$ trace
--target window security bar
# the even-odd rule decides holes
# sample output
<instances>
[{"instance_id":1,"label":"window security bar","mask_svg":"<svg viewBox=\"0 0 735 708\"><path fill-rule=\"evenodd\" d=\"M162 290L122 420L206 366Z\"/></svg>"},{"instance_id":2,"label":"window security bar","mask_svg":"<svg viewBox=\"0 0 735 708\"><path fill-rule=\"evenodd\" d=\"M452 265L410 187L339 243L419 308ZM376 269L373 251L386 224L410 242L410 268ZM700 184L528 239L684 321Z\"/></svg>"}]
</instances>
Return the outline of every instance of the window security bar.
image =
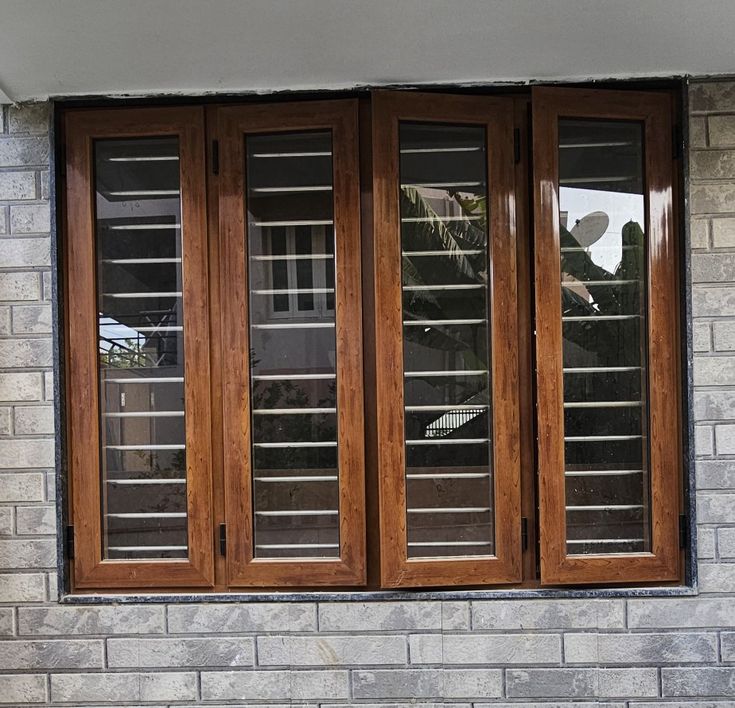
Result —
<instances>
[{"instance_id":1,"label":"window security bar","mask_svg":"<svg viewBox=\"0 0 735 708\"><path fill-rule=\"evenodd\" d=\"M327 515L331 516L340 514L338 510L305 510L300 509L296 510L279 510L259 511L255 511L255 515L262 516L282 517L287 516L323 516Z\"/></svg>"},{"instance_id":2,"label":"window security bar","mask_svg":"<svg viewBox=\"0 0 735 708\"><path fill-rule=\"evenodd\" d=\"M449 377L456 376L460 377L467 376L480 376L489 374L488 370L427 370L425 371L408 371L404 372L404 377Z\"/></svg>"},{"instance_id":3,"label":"window security bar","mask_svg":"<svg viewBox=\"0 0 735 708\"><path fill-rule=\"evenodd\" d=\"M565 476L576 477L587 477L610 476L624 476L635 475L643 473L643 469L630 469L626 470L565 470Z\"/></svg>"},{"instance_id":4,"label":"window security bar","mask_svg":"<svg viewBox=\"0 0 735 708\"><path fill-rule=\"evenodd\" d=\"M160 264L176 264L181 263L182 259L180 258L134 258L126 259L102 259L101 262L105 264L126 265L137 265Z\"/></svg>"},{"instance_id":5,"label":"window security bar","mask_svg":"<svg viewBox=\"0 0 735 708\"><path fill-rule=\"evenodd\" d=\"M436 290L441 291L464 290L469 290L484 289L488 286L484 284L456 284L434 285L419 285L403 286L403 290L407 292L412 291L432 291Z\"/></svg>"},{"instance_id":6,"label":"window security bar","mask_svg":"<svg viewBox=\"0 0 735 708\"><path fill-rule=\"evenodd\" d=\"M400 154L415 154L438 153L450 153L473 152L481 151L484 148L477 146L473 146L471 147L447 147L439 148L435 147L429 148L400 148Z\"/></svg>"},{"instance_id":7,"label":"window security bar","mask_svg":"<svg viewBox=\"0 0 735 708\"><path fill-rule=\"evenodd\" d=\"M164 485L173 484L175 485L186 484L186 478L173 478L167 479L159 478L157 479L107 479L106 482L113 485L126 486L151 485Z\"/></svg>"},{"instance_id":8,"label":"window security bar","mask_svg":"<svg viewBox=\"0 0 735 708\"><path fill-rule=\"evenodd\" d=\"M179 411L149 411L127 412L105 412L103 417L114 418L154 418L158 417L162 418L179 417L184 417L184 410Z\"/></svg>"},{"instance_id":9,"label":"window security bar","mask_svg":"<svg viewBox=\"0 0 735 708\"><path fill-rule=\"evenodd\" d=\"M406 406L405 410L410 412L431 411L460 411L481 412L489 408L489 404L466 404L455 405L450 404L446 405L424 405Z\"/></svg>"},{"instance_id":10,"label":"window security bar","mask_svg":"<svg viewBox=\"0 0 735 708\"><path fill-rule=\"evenodd\" d=\"M332 153L328 151L301 151L299 152L289 152L267 153L253 153L250 157L259 158L288 158L311 157L331 157Z\"/></svg>"},{"instance_id":11,"label":"window security bar","mask_svg":"<svg viewBox=\"0 0 735 708\"><path fill-rule=\"evenodd\" d=\"M266 330L287 329L308 329L331 328L335 327L335 322L311 322L305 323L289 323L267 324L252 324L250 328L255 329Z\"/></svg>"},{"instance_id":12,"label":"window security bar","mask_svg":"<svg viewBox=\"0 0 735 708\"><path fill-rule=\"evenodd\" d=\"M458 325L468 325L483 324L487 322L487 319L481 318L474 318L470 319L455 319L433 320L403 320L403 326L435 326Z\"/></svg>"},{"instance_id":13,"label":"window security bar","mask_svg":"<svg viewBox=\"0 0 735 708\"><path fill-rule=\"evenodd\" d=\"M423 257L446 256L469 255L479 255L484 253L484 250L480 249L459 249L455 250L428 250L402 251L402 255L405 257Z\"/></svg>"},{"instance_id":14,"label":"window security bar","mask_svg":"<svg viewBox=\"0 0 735 708\"><path fill-rule=\"evenodd\" d=\"M251 290L251 293L257 295L284 295L293 294L297 295L306 294L331 294L335 292L334 288L286 288L282 289L265 289Z\"/></svg>"},{"instance_id":15,"label":"window security bar","mask_svg":"<svg viewBox=\"0 0 735 708\"><path fill-rule=\"evenodd\" d=\"M118 299L135 299L161 297L173 297L178 298L182 297L182 292L178 291L171 291L167 292L139 292L117 293L102 293L102 297L106 297Z\"/></svg>"},{"instance_id":16,"label":"window security bar","mask_svg":"<svg viewBox=\"0 0 735 708\"><path fill-rule=\"evenodd\" d=\"M153 451L176 450L183 450L187 447L183 444L159 444L137 445L104 445L105 449L119 451Z\"/></svg>"},{"instance_id":17,"label":"window security bar","mask_svg":"<svg viewBox=\"0 0 735 708\"><path fill-rule=\"evenodd\" d=\"M143 230L164 230L179 229L181 225L180 223L152 223L150 224L131 224L111 225L107 227L111 230L118 231Z\"/></svg>"},{"instance_id":18,"label":"window security bar","mask_svg":"<svg viewBox=\"0 0 735 708\"><path fill-rule=\"evenodd\" d=\"M273 187L250 188L250 193L266 194L284 194L291 193L314 192L331 192L333 188L331 185L312 185L310 186Z\"/></svg>"},{"instance_id":19,"label":"window security bar","mask_svg":"<svg viewBox=\"0 0 735 708\"><path fill-rule=\"evenodd\" d=\"M646 540L642 538L623 538L619 539L569 539L565 542L570 545L575 544L595 545L598 544L615 544L638 543L642 543Z\"/></svg>"},{"instance_id":20,"label":"window security bar","mask_svg":"<svg viewBox=\"0 0 735 708\"><path fill-rule=\"evenodd\" d=\"M642 280L630 279L624 279L622 280L592 280L588 281L576 280L562 280L561 283L562 287L575 287L580 285L587 286L613 286L637 284L642 283Z\"/></svg>"},{"instance_id":21,"label":"window security bar","mask_svg":"<svg viewBox=\"0 0 735 708\"><path fill-rule=\"evenodd\" d=\"M294 448L313 448L334 447L338 446L336 441L306 441L300 442L296 441L294 442L280 442L258 443L253 443L253 447L265 449Z\"/></svg>"},{"instance_id":22,"label":"window security bar","mask_svg":"<svg viewBox=\"0 0 735 708\"><path fill-rule=\"evenodd\" d=\"M268 483L280 483L303 482L333 482L338 481L338 475L294 475L292 476L254 477L254 481Z\"/></svg>"},{"instance_id":23,"label":"window security bar","mask_svg":"<svg viewBox=\"0 0 735 708\"><path fill-rule=\"evenodd\" d=\"M419 480L426 479L476 479L487 478L492 475L488 472L484 473L439 473L435 474L427 473L406 473L406 479L415 479Z\"/></svg>"},{"instance_id":24,"label":"window security bar","mask_svg":"<svg viewBox=\"0 0 735 708\"><path fill-rule=\"evenodd\" d=\"M618 321L640 319L642 315L638 314L630 314L628 315L596 315L574 316L562 316L562 321L566 322L604 321Z\"/></svg>"},{"instance_id":25,"label":"window security bar","mask_svg":"<svg viewBox=\"0 0 735 708\"><path fill-rule=\"evenodd\" d=\"M144 197L151 196L180 196L180 190L176 189L174 190L133 190L113 191L107 192L111 196L123 196L127 197L136 196L140 196Z\"/></svg>"},{"instance_id":26,"label":"window security bar","mask_svg":"<svg viewBox=\"0 0 735 708\"><path fill-rule=\"evenodd\" d=\"M403 217L400 219L402 223L432 223L437 221L444 222L459 222L476 221L485 217L468 215L456 216L442 216L438 215L431 217Z\"/></svg>"},{"instance_id":27,"label":"window security bar","mask_svg":"<svg viewBox=\"0 0 735 708\"><path fill-rule=\"evenodd\" d=\"M564 442L592 442L615 441L623 441L641 439L643 435L602 435L598 436L594 435L588 436L564 436Z\"/></svg>"},{"instance_id":28,"label":"window security bar","mask_svg":"<svg viewBox=\"0 0 735 708\"><path fill-rule=\"evenodd\" d=\"M491 511L491 507L423 507L421 508L407 508L407 513L418 514L432 514L437 513L442 514L465 513L483 513Z\"/></svg>"},{"instance_id":29,"label":"window security bar","mask_svg":"<svg viewBox=\"0 0 735 708\"><path fill-rule=\"evenodd\" d=\"M335 254L324 253L320 254L294 254L272 255L253 255L249 258L254 261L273 261L288 260L299 261L322 260L332 260Z\"/></svg>"},{"instance_id":30,"label":"window security bar","mask_svg":"<svg viewBox=\"0 0 735 708\"><path fill-rule=\"evenodd\" d=\"M567 367L563 368L563 373L585 374L588 373L619 373L637 371L641 370L641 367L637 366L611 366L609 367Z\"/></svg>"},{"instance_id":31,"label":"window security bar","mask_svg":"<svg viewBox=\"0 0 735 708\"><path fill-rule=\"evenodd\" d=\"M304 543L302 544L297 543L293 544L256 544L255 548L265 550L285 550L308 549L338 549L340 544L326 544L312 543L314 544Z\"/></svg>"},{"instance_id":32,"label":"window security bar","mask_svg":"<svg viewBox=\"0 0 735 708\"><path fill-rule=\"evenodd\" d=\"M450 188L455 187L477 187L484 186L482 182L476 181L462 181L458 182L433 182L411 183L400 184L402 189L409 188L442 188L446 187Z\"/></svg>"},{"instance_id":33,"label":"window security bar","mask_svg":"<svg viewBox=\"0 0 735 708\"><path fill-rule=\"evenodd\" d=\"M106 161L111 162L148 162L171 161L179 161L179 157L177 155L165 156L155 156L151 155L149 156L130 156L112 157L106 158Z\"/></svg>"},{"instance_id":34,"label":"window security bar","mask_svg":"<svg viewBox=\"0 0 735 708\"><path fill-rule=\"evenodd\" d=\"M585 408L615 408L638 407L642 406L644 402L642 401L601 401L597 402L564 402L564 408L574 409Z\"/></svg>"},{"instance_id":35,"label":"window security bar","mask_svg":"<svg viewBox=\"0 0 735 708\"><path fill-rule=\"evenodd\" d=\"M251 222L250 226L261 227L277 227L284 226L282 227L295 226L315 226L332 225L334 220L282 220L280 221L269 221Z\"/></svg>"},{"instance_id":36,"label":"window security bar","mask_svg":"<svg viewBox=\"0 0 735 708\"><path fill-rule=\"evenodd\" d=\"M272 409L253 409L253 415L311 415L336 413L336 407L316 407L314 408L294 408Z\"/></svg>"},{"instance_id":37,"label":"window security bar","mask_svg":"<svg viewBox=\"0 0 735 708\"><path fill-rule=\"evenodd\" d=\"M492 546L492 542L484 541L431 541L429 542L408 542L408 547L479 547Z\"/></svg>"},{"instance_id":38,"label":"window security bar","mask_svg":"<svg viewBox=\"0 0 735 708\"><path fill-rule=\"evenodd\" d=\"M108 513L104 515L109 518L122 519L161 519L186 518L187 514L186 512L127 512L125 513Z\"/></svg>"},{"instance_id":39,"label":"window security bar","mask_svg":"<svg viewBox=\"0 0 735 708\"><path fill-rule=\"evenodd\" d=\"M333 380L336 378L336 374L291 374L283 373L285 374L261 375L254 375L251 377L253 381L271 381L294 380Z\"/></svg>"},{"instance_id":40,"label":"window security bar","mask_svg":"<svg viewBox=\"0 0 735 708\"><path fill-rule=\"evenodd\" d=\"M565 507L567 511L579 512L582 511L621 511L643 509L644 505L574 505Z\"/></svg>"},{"instance_id":41,"label":"window security bar","mask_svg":"<svg viewBox=\"0 0 735 708\"><path fill-rule=\"evenodd\" d=\"M488 443L488 438L461 439L441 438L431 438L429 439L416 439L406 440L406 445L426 445L449 444L457 445L464 444L484 444Z\"/></svg>"},{"instance_id":42,"label":"window security bar","mask_svg":"<svg viewBox=\"0 0 735 708\"><path fill-rule=\"evenodd\" d=\"M131 384L155 384L178 383L184 383L184 377L151 377L151 378L135 377L125 378L105 378L103 382L110 384L120 384L124 385Z\"/></svg>"},{"instance_id":43,"label":"window security bar","mask_svg":"<svg viewBox=\"0 0 735 708\"><path fill-rule=\"evenodd\" d=\"M155 552L178 551L188 551L188 546L170 545L162 545L160 546L109 546L107 550L110 552Z\"/></svg>"}]
</instances>

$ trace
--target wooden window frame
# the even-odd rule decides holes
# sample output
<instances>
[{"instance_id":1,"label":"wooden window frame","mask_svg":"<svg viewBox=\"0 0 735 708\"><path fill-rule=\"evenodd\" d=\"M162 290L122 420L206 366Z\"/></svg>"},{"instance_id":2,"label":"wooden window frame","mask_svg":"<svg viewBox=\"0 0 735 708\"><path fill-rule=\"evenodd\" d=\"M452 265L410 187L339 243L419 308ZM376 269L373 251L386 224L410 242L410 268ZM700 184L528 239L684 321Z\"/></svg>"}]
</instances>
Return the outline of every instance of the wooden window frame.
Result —
<instances>
[{"instance_id":1,"label":"wooden window frame","mask_svg":"<svg viewBox=\"0 0 735 708\"><path fill-rule=\"evenodd\" d=\"M603 585L680 582L683 561L678 528L682 489L682 437L680 405L672 412L671 391L681 400L681 374L674 169L672 158L672 95L668 93L534 87L529 97L498 97L377 91L369 98L261 104L67 110L62 115L65 144L63 260L69 503L76 552L70 561L72 590L307 588L369 588ZM495 556L431 559L407 558L398 160L398 121L435 122L484 126L488 137L489 245L492 260L491 341ZM559 262L557 123L560 117L637 120L645 125L645 172L648 249L648 351L652 553L620 555L566 555L565 537ZM254 559L250 446L248 314L245 134L332 130L336 251L336 313L339 459L340 559ZM179 137L182 223L187 472L188 560L119 561L102 558L101 487L99 448L99 414L93 148L94 139ZM205 157L209 140L219 142L219 175ZM227 522L226 556L215 553L218 527ZM533 149L523 150L529 121L532 127ZM529 518L527 544L522 538L522 516ZM533 309L537 325L535 359Z\"/></svg>"},{"instance_id":2,"label":"wooden window frame","mask_svg":"<svg viewBox=\"0 0 735 708\"><path fill-rule=\"evenodd\" d=\"M69 485L73 511L75 552L73 562L74 588L171 588L211 586L214 579L213 549L210 525L212 490L209 378L209 327L204 133L204 109L194 108L134 108L70 112L65 114L67 167L66 182L65 238L67 351L68 452L70 471ZM99 426L98 345L94 179L94 140L103 139L143 138L176 136L179 140L182 238L183 320L184 331L187 510L189 559L185 560L139 561L106 560L102 557L101 490L102 481L99 456L100 434Z\"/></svg>"},{"instance_id":3,"label":"wooden window frame","mask_svg":"<svg viewBox=\"0 0 735 708\"><path fill-rule=\"evenodd\" d=\"M681 470L680 406L670 401L680 402L676 232L673 207L672 108L670 95L639 92L557 88L533 88L533 109L536 321L539 509L541 560L541 584L561 584L634 583L680 579L679 521ZM644 127L644 189L646 212L647 273L649 462L651 513L651 552L638 554L569 555L566 550L561 302L559 255L560 251L559 212L558 122L560 118L640 121Z\"/></svg>"},{"instance_id":4,"label":"wooden window frame","mask_svg":"<svg viewBox=\"0 0 735 708\"><path fill-rule=\"evenodd\" d=\"M520 434L518 390L518 360L515 205L512 101L505 99L377 91L373 96L372 134L373 156L373 250L375 282L375 306L374 333L376 345L377 452L380 518L381 580L384 587L401 587L514 583L521 581ZM495 555L474 558L438 559L408 559L407 554L403 350L403 307L402 303L399 201L399 123L403 121L432 122L484 126L488 149L487 168L489 197L488 243L490 255L492 292L489 303L492 404L492 429Z\"/></svg>"},{"instance_id":5,"label":"wooden window frame","mask_svg":"<svg viewBox=\"0 0 735 708\"><path fill-rule=\"evenodd\" d=\"M359 209L358 106L355 100L274 105L225 107L218 109L218 131L221 155L219 220L221 257L221 303L223 360L231 364L223 392L224 420L238 421L237 425L224 425L225 507L229 538L227 561L228 584L233 587L246 586L276 587L283 586L356 585L365 584L365 530L362 323ZM242 352L249 353L247 270L246 266L247 220L245 216L245 135L331 130L333 147L333 192L335 239L335 279L338 443L339 457L339 559L257 559L254 553L249 399L250 395L249 357Z\"/></svg>"}]
</instances>

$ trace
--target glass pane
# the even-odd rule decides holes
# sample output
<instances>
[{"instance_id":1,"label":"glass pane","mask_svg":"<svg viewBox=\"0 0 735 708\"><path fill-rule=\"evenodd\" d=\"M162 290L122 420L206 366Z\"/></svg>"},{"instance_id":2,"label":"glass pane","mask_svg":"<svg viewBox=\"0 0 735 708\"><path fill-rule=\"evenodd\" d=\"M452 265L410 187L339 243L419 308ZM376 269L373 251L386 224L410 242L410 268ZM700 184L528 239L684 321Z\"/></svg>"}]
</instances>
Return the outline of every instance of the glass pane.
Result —
<instances>
[{"instance_id":1,"label":"glass pane","mask_svg":"<svg viewBox=\"0 0 735 708\"><path fill-rule=\"evenodd\" d=\"M645 215L642 124L634 122L563 119L559 124L559 150L561 273L563 346L567 552L571 554L602 554L650 551L649 501L647 466L645 233Z\"/></svg>"},{"instance_id":2,"label":"glass pane","mask_svg":"<svg viewBox=\"0 0 735 708\"><path fill-rule=\"evenodd\" d=\"M332 191L332 139L330 131L247 136L247 200L250 309L252 440L255 556L259 558L339 558L339 498L337 430L333 196Z\"/></svg>"},{"instance_id":3,"label":"glass pane","mask_svg":"<svg viewBox=\"0 0 735 708\"><path fill-rule=\"evenodd\" d=\"M135 559L187 558L187 527L183 328L182 307L182 252L178 138L148 138L96 141L95 146L96 233L102 491L103 557L112 560Z\"/></svg>"},{"instance_id":4,"label":"glass pane","mask_svg":"<svg viewBox=\"0 0 735 708\"><path fill-rule=\"evenodd\" d=\"M400 200L402 268L408 558L490 555L494 554L489 325L486 137L484 128L404 122L400 127Z\"/></svg>"}]
</instances>

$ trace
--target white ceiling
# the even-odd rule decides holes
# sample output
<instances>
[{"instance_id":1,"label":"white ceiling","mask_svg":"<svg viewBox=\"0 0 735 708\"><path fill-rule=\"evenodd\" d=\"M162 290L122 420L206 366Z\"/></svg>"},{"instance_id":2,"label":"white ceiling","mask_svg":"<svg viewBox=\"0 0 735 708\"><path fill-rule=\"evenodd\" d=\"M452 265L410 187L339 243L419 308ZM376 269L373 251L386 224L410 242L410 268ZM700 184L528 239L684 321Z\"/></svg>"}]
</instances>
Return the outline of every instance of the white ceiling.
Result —
<instances>
[{"instance_id":1,"label":"white ceiling","mask_svg":"<svg viewBox=\"0 0 735 708\"><path fill-rule=\"evenodd\" d=\"M735 2L731 0L1 0L0 5L0 88L13 101L55 96L160 93L203 93L335 88L363 85L521 81L735 73Z\"/></svg>"}]
</instances>

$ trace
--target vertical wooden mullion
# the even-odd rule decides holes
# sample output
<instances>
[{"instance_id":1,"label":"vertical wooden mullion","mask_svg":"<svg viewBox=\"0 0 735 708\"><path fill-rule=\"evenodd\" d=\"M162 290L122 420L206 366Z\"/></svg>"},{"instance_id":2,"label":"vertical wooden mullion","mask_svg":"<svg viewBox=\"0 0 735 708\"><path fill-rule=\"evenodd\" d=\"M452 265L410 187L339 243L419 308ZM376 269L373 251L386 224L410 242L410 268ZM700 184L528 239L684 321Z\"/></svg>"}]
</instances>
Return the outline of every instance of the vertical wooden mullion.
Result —
<instances>
[{"instance_id":1,"label":"vertical wooden mullion","mask_svg":"<svg viewBox=\"0 0 735 708\"><path fill-rule=\"evenodd\" d=\"M75 535L74 588L195 587L213 584L212 551L210 540L211 468L208 327L207 262L204 184L204 122L201 108L169 108L165 109L137 109L70 112L65 118L67 158L66 243L66 284L68 296L68 382L70 471L72 479L72 520ZM100 405L98 360L96 250L94 204L93 140L114 139L176 135L179 139L181 192L183 311L185 371L185 393L188 556L187 560L135 561L105 560L102 555L102 541L99 415Z\"/></svg>"},{"instance_id":2,"label":"vertical wooden mullion","mask_svg":"<svg viewBox=\"0 0 735 708\"><path fill-rule=\"evenodd\" d=\"M678 400L679 382L677 346L677 260L673 213L673 178L670 101L668 94L564 89L534 89L533 99L537 349L538 437L542 584L666 581L679 579L678 518L680 481L679 412L670 406L670 396ZM610 555L596 554L570 556L566 550L566 528L564 466L561 300L559 283L558 166L558 122L560 117L640 121L644 124L647 263L648 325L648 357L649 473L651 497L651 553Z\"/></svg>"}]
</instances>

